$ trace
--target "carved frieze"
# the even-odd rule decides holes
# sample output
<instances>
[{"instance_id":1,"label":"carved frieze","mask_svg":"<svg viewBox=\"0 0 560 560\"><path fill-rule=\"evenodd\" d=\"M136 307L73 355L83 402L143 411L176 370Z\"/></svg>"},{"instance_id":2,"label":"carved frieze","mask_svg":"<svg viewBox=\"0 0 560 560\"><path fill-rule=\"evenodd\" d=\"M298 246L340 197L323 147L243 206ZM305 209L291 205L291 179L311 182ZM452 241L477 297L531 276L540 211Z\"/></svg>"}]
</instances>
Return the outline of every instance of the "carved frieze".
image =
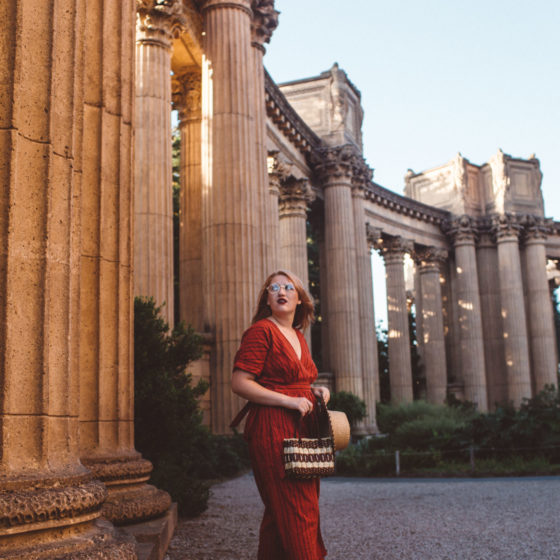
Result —
<instances>
[{"instance_id":1,"label":"carved frieze","mask_svg":"<svg viewBox=\"0 0 560 560\"><path fill-rule=\"evenodd\" d=\"M167 48L171 48L171 42L174 36L178 36L186 23L186 18L183 0L136 0L137 24L137 41L143 43L148 42L155 42Z\"/></svg>"},{"instance_id":2,"label":"carved frieze","mask_svg":"<svg viewBox=\"0 0 560 560\"><path fill-rule=\"evenodd\" d=\"M253 0L251 5L253 13L251 24L252 43L253 45L264 49L264 43L269 43L272 34L278 25L278 20L279 12L274 7L274 0Z\"/></svg>"},{"instance_id":3,"label":"carved frieze","mask_svg":"<svg viewBox=\"0 0 560 560\"><path fill-rule=\"evenodd\" d=\"M179 111L179 117L180 121L191 120L199 120L201 117L201 73L197 71L191 71L172 76L172 93L173 107Z\"/></svg>"}]
</instances>

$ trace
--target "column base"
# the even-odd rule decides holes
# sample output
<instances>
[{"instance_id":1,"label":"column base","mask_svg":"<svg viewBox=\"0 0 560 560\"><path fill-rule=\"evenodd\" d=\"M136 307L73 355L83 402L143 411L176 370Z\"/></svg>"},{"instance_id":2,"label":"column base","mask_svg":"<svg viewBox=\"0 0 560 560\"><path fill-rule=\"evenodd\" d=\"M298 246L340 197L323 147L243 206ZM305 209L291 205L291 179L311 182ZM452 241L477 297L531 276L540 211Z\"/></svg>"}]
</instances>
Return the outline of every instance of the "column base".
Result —
<instances>
[{"instance_id":1,"label":"column base","mask_svg":"<svg viewBox=\"0 0 560 560\"><path fill-rule=\"evenodd\" d=\"M141 458L140 453L134 452L123 456L99 457L82 458L82 462L92 471L93 475L106 485L108 492L108 496L102 508L102 515L117 526L134 524L156 518L165 514L171 505L171 498L168 493L146 483L153 468L149 461Z\"/></svg>"},{"instance_id":2,"label":"column base","mask_svg":"<svg viewBox=\"0 0 560 560\"><path fill-rule=\"evenodd\" d=\"M117 534L113 526L100 518L102 505L107 495L107 490L101 482L94 480L89 472L73 475L48 478L30 477L13 478L1 480L4 490L0 494L0 558L8 560L45 560L49 559L74 560L88 559L127 560L136 560L135 541L131 537Z\"/></svg>"}]
</instances>

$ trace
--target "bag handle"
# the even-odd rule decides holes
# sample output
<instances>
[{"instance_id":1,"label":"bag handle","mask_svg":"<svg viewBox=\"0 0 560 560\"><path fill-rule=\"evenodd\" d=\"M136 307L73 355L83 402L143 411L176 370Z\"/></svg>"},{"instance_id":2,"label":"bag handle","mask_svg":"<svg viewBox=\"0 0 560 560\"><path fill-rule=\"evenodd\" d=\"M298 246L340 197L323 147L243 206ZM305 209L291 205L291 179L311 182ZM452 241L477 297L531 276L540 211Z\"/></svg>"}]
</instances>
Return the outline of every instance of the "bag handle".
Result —
<instances>
[{"instance_id":1,"label":"bag handle","mask_svg":"<svg viewBox=\"0 0 560 560\"><path fill-rule=\"evenodd\" d=\"M314 395L316 399L317 410L317 414L314 414L315 410L313 412L315 418L316 434L317 439L321 440L331 438L332 431L330 425L330 421L326 404L322 395L318 396ZM302 440L301 429L303 418L300 413L295 428L295 432L294 439Z\"/></svg>"}]
</instances>

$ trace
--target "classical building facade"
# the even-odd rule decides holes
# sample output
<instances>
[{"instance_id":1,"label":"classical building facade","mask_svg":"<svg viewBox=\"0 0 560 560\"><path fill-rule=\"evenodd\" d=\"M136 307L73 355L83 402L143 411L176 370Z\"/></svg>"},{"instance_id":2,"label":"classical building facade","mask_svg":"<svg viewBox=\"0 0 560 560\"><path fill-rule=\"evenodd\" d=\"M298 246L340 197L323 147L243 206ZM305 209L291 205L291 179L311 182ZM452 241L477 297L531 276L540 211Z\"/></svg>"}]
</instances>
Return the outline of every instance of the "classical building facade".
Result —
<instances>
[{"instance_id":1,"label":"classical building facade","mask_svg":"<svg viewBox=\"0 0 560 560\"><path fill-rule=\"evenodd\" d=\"M318 245L323 377L336 390L352 391L366 401L369 416L357 430L374 433L379 384L370 258L373 249L383 254L387 274L391 399L408 403L413 397L403 258L409 253L415 262L414 294L428 401L441 403L450 389L485 410L502 400L520 401L557 379L555 340L546 264L560 257L560 225L544 217L538 159L517 160L500 152L485 165L476 166L459 156L441 169L407 175L405 197L377 185L362 155L360 93L337 65L313 78L277 85L263 68L264 49L279 21L273 0L108 0L104 2L15 0L1 8L0 161L0 558L143 558L135 537L148 519L161 530L160 559L174 524L170 495L148 484L151 465L134 449L132 295L153 295L173 324L173 239L171 193L171 110L178 110L181 143L181 184L179 286L180 318L205 335L207 356L195 365L196 374L209 378L211 390L204 404L207 421L216 433L228 433L228 423L242 403L230 391L231 365L243 331L248 327L260 285L271 270L288 267L308 283L307 235L309 226Z\"/></svg>"}]
</instances>

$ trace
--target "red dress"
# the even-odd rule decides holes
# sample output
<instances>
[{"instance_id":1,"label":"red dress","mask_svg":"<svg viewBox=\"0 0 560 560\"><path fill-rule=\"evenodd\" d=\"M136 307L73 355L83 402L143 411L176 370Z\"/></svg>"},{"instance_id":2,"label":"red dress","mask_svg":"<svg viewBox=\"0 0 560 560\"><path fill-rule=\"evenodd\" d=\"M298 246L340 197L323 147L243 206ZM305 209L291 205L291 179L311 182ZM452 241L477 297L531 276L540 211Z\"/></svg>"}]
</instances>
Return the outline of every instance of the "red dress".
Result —
<instances>
[{"instance_id":1,"label":"red dress","mask_svg":"<svg viewBox=\"0 0 560 560\"><path fill-rule=\"evenodd\" d=\"M257 486L265 507L260 533L258 560L319 560L325 558L326 552L321 535L319 519L319 479L299 480L285 478L282 456L283 438L294 437L300 416L299 412L280 407L253 404L250 409L245 428L245 436L248 442L253 470ZM260 384L276 391L293 396L307 397L311 402L316 402L309 385L317 378L317 371L302 333L296 330L301 346L301 359L277 326L271 320L263 319L251 326L243 335L240 347L235 357L234 368L254 374ZM308 415L301 421L301 433L304 437L309 432L315 419ZM300 385L291 388L286 385Z\"/></svg>"}]
</instances>

